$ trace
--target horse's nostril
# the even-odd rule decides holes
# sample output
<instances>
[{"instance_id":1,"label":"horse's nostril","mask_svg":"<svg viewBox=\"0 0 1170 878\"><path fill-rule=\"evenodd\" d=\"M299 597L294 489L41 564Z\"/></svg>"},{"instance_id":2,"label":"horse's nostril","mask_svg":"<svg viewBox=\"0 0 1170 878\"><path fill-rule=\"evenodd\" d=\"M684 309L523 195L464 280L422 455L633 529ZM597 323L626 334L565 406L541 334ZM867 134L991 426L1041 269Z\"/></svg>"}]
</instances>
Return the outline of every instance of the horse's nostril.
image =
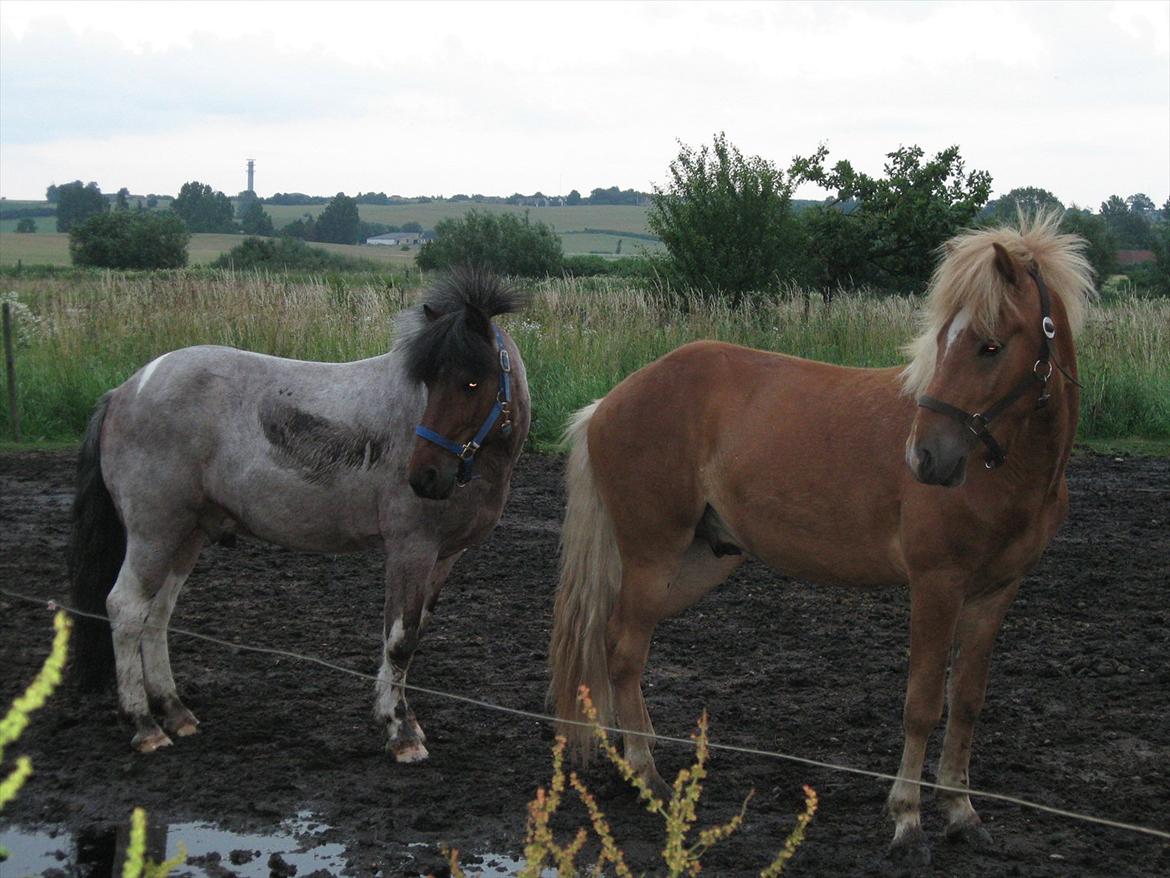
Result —
<instances>
[{"instance_id":1,"label":"horse's nostril","mask_svg":"<svg viewBox=\"0 0 1170 878\"><path fill-rule=\"evenodd\" d=\"M917 453L920 473L927 472L931 466L932 456L928 449L920 447Z\"/></svg>"}]
</instances>

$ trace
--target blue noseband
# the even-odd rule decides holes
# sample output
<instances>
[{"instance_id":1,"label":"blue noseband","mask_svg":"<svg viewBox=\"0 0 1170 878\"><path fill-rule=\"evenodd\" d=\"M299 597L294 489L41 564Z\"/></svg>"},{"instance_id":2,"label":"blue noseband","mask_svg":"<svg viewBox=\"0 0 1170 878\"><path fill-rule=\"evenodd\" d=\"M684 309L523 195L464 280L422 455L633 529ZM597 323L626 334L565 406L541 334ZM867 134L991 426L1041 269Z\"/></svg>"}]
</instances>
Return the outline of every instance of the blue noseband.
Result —
<instances>
[{"instance_id":1,"label":"blue noseband","mask_svg":"<svg viewBox=\"0 0 1170 878\"><path fill-rule=\"evenodd\" d=\"M474 473L474 456L502 416L504 422L500 424L501 433L506 437L511 433L511 392L510 379L511 369L510 358L499 329L493 326L497 343L500 368L499 385L495 403L474 437L463 446L421 424L415 427L415 434L439 446L459 458L460 466L456 478L456 484L461 487L479 476Z\"/></svg>"}]
</instances>

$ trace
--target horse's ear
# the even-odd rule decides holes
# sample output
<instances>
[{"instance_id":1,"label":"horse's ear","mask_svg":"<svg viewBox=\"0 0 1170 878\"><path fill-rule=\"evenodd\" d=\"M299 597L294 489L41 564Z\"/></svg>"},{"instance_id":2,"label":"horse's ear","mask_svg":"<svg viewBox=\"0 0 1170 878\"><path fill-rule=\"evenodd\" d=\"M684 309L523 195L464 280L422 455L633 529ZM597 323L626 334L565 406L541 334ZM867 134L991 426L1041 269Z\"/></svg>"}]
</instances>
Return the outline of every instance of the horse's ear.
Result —
<instances>
[{"instance_id":1,"label":"horse's ear","mask_svg":"<svg viewBox=\"0 0 1170 878\"><path fill-rule=\"evenodd\" d=\"M472 331L481 335L489 341L492 341L493 336L490 319L479 308L472 306L468 306L465 310L465 317L467 325Z\"/></svg>"},{"instance_id":2,"label":"horse's ear","mask_svg":"<svg viewBox=\"0 0 1170 878\"><path fill-rule=\"evenodd\" d=\"M1018 274L1016 265L1014 260L1003 246L997 242L993 243L995 266L1001 275L1010 285L1016 285Z\"/></svg>"},{"instance_id":3,"label":"horse's ear","mask_svg":"<svg viewBox=\"0 0 1170 878\"><path fill-rule=\"evenodd\" d=\"M440 318L442 315L428 304L424 303L423 306L423 311L425 316L428 321L432 322Z\"/></svg>"}]
</instances>

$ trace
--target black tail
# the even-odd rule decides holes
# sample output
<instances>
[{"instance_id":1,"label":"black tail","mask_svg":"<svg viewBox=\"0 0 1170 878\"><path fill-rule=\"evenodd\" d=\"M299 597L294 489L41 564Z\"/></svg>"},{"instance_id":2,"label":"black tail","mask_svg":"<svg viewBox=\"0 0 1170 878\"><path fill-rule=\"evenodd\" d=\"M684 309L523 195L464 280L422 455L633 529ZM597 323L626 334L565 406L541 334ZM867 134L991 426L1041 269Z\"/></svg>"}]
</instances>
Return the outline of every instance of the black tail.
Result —
<instances>
[{"instance_id":1,"label":"black tail","mask_svg":"<svg viewBox=\"0 0 1170 878\"><path fill-rule=\"evenodd\" d=\"M106 615L106 599L115 582L125 557L126 533L102 476L100 439L110 397L108 392L98 402L81 445L78 462L77 490L72 512L72 531L68 557L72 606L84 612ZM91 691L100 689L113 678L114 658L112 639L108 621L77 617L74 628L72 673L81 689Z\"/></svg>"}]
</instances>

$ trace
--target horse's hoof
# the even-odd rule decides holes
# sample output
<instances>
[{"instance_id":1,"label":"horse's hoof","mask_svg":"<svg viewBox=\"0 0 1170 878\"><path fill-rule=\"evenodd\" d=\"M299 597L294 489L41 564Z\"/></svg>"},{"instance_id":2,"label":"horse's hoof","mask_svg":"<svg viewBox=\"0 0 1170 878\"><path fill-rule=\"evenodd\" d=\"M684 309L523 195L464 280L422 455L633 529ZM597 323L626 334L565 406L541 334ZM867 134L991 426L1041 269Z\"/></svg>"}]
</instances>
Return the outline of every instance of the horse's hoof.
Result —
<instances>
[{"instance_id":1,"label":"horse's hoof","mask_svg":"<svg viewBox=\"0 0 1170 878\"><path fill-rule=\"evenodd\" d=\"M673 788L665 782L655 769L651 769L651 771L642 776L643 780L655 796L664 802L670 802L673 796Z\"/></svg>"},{"instance_id":2,"label":"horse's hoof","mask_svg":"<svg viewBox=\"0 0 1170 878\"><path fill-rule=\"evenodd\" d=\"M152 753L162 748L174 745L172 741L165 733L157 729L152 732L142 735L135 735L131 743L133 748L140 753L145 754Z\"/></svg>"},{"instance_id":3,"label":"horse's hoof","mask_svg":"<svg viewBox=\"0 0 1170 878\"><path fill-rule=\"evenodd\" d=\"M428 751L421 741L415 740L411 740L395 745L391 745L391 750L397 763L414 763L423 761L427 759L429 755Z\"/></svg>"},{"instance_id":4,"label":"horse's hoof","mask_svg":"<svg viewBox=\"0 0 1170 878\"><path fill-rule=\"evenodd\" d=\"M945 833L945 837L948 843L961 844L969 847L976 851L985 852L994 849L994 843L992 837L985 827L977 820L970 822L948 826Z\"/></svg>"},{"instance_id":5,"label":"horse's hoof","mask_svg":"<svg viewBox=\"0 0 1170 878\"><path fill-rule=\"evenodd\" d=\"M892 863L901 867L910 869L923 868L929 866L932 858L929 844L924 833L920 827L915 827L893 841L887 851L886 859Z\"/></svg>"},{"instance_id":6,"label":"horse's hoof","mask_svg":"<svg viewBox=\"0 0 1170 878\"><path fill-rule=\"evenodd\" d=\"M163 727L170 733L178 737L186 737L196 734L199 721L186 707L181 707L173 711L164 718Z\"/></svg>"}]
</instances>

